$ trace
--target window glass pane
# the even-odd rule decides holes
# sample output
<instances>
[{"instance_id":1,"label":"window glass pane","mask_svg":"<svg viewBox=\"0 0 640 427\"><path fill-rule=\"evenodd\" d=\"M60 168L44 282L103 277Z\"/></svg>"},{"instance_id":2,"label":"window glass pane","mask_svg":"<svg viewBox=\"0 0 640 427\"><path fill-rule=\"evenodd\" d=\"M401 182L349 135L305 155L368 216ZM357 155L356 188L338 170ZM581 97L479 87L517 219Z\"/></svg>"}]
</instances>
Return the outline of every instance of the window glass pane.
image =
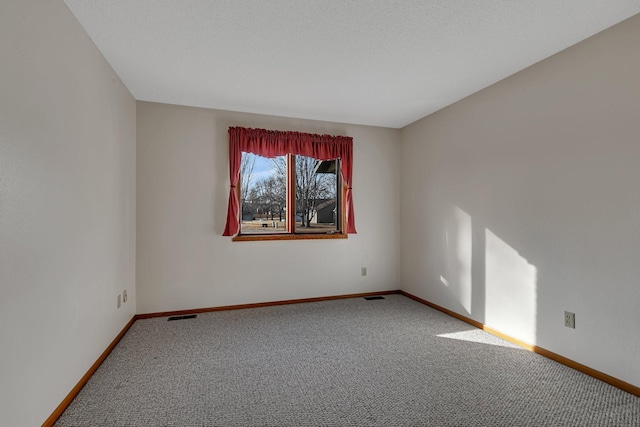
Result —
<instances>
[{"instance_id":1,"label":"window glass pane","mask_svg":"<svg viewBox=\"0 0 640 427\"><path fill-rule=\"evenodd\" d=\"M337 160L323 161L303 156L295 156L295 191L296 215L295 232L300 233L324 233L337 231L340 212L338 204Z\"/></svg>"},{"instance_id":2,"label":"window glass pane","mask_svg":"<svg viewBox=\"0 0 640 427\"><path fill-rule=\"evenodd\" d=\"M241 222L241 234L276 233L287 232L285 206L286 208L286 156L271 159L250 153L243 152L242 157L240 174L241 184L240 197L242 217Z\"/></svg>"}]
</instances>

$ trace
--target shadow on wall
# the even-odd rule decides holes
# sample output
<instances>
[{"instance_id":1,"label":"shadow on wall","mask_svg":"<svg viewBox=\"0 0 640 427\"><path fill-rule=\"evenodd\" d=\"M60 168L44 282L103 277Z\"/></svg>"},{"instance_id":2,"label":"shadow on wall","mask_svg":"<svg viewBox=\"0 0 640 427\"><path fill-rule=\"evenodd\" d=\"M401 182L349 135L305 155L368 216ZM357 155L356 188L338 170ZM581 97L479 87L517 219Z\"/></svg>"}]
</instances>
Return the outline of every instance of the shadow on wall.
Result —
<instances>
[{"instance_id":1,"label":"shadow on wall","mask_svg":"<svg viewBox=\"0 0 640 427\"><path fill-rule=\"evenodd\" d=\"M440 284L449 300L459 312L497 330L532 344L536 344L537 284L537 268L529 262L516 250L491 230L473 219L467 212L456 206L448 212L443 236L445 249L440 278Z\"/></svg>"}]
</instances>

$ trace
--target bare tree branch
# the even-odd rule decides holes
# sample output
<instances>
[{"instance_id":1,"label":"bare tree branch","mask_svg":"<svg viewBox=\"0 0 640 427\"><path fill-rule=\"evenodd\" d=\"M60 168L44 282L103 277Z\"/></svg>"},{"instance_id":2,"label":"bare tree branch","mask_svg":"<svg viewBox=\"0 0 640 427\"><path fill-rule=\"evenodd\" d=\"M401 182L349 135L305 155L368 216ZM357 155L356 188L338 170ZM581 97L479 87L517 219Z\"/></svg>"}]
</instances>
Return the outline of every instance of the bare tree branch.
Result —
<instances>
[{"instance_id":1,"label":"bare tree branch","mask_svg":"<svg viewBox=\"0 0 640 427\"><path fill-rule=\"evenodd\" d=\"M255 168L256 156L255 154L244 152L242 152L240 175L241 177L241 202L243 209L243 213L245 210L245 206L247 202L248 196L253 185L253 173Z\"/></svg>"}]
</instances>

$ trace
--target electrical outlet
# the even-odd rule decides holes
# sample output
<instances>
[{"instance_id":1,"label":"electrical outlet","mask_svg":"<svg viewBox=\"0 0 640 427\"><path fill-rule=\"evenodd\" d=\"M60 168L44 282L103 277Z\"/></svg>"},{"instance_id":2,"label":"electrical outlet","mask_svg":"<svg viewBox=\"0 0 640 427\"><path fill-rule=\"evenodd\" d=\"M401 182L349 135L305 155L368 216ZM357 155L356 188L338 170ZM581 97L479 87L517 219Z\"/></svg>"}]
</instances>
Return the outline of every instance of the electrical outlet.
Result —
<instances>
[{"instance_id":1,"label":"electrical outlet","mask_svg":"<svg viewBox=\"0 0 640 427\"><path fill-rule=\"evenodd\" d=\"M361 276L366 276L367 274L367 267L362 267L361 270Z\"/></svg>"},{"instance_id":2,"label":"electrical outlet","mask_svg":"<svg viewBox=\"0 0 640 427\"><path fill-rule=\"evenodd\" d=\"M119 309L121 306L121 296L122 295L118 294L117 299L117 308Z\"/></svg>"},{"instance_id":3,"label":"electrical outlet","mask_svg":"<svg viewBox=\"0 0 640 427\"><path fill-rule=\"evenodd\" d=\"M126 289L123 291L122 298L123 303L126 303L127 301L127 291Z\"/></svg>"},{"instance_id":4,"label":"electrical outlet","mask_svg":"<svg viewBox=\"0 0 640 427\"><path fill-rule=\"evenodd\" d=\"M575 314L570 312L565 311L564 314L564 321L565 327L571 328L575 329Z\"/></svg>"}]
</instances>

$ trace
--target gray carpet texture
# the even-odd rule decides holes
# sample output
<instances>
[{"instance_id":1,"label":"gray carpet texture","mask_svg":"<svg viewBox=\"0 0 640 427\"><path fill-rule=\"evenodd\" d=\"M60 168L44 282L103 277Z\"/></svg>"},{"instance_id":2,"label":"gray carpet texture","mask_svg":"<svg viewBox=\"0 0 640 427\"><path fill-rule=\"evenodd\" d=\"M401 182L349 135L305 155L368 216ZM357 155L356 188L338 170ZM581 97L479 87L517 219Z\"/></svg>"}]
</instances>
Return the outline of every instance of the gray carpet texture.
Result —
<instances>
[{"instance_id":1,"label":"gray carpet texture","mask_svg":"<svg viewBox=\"0 0 640 427\"><path fill-rule=\"evenodd\" d=\"M199 314L195 319L167 321L167 317L137 320L60 418L55 426L368 426L640 426L640 398L505 341L401 295L388 295L383 299L370 301L359 298Z\"/></svg>"}]
</instances>

